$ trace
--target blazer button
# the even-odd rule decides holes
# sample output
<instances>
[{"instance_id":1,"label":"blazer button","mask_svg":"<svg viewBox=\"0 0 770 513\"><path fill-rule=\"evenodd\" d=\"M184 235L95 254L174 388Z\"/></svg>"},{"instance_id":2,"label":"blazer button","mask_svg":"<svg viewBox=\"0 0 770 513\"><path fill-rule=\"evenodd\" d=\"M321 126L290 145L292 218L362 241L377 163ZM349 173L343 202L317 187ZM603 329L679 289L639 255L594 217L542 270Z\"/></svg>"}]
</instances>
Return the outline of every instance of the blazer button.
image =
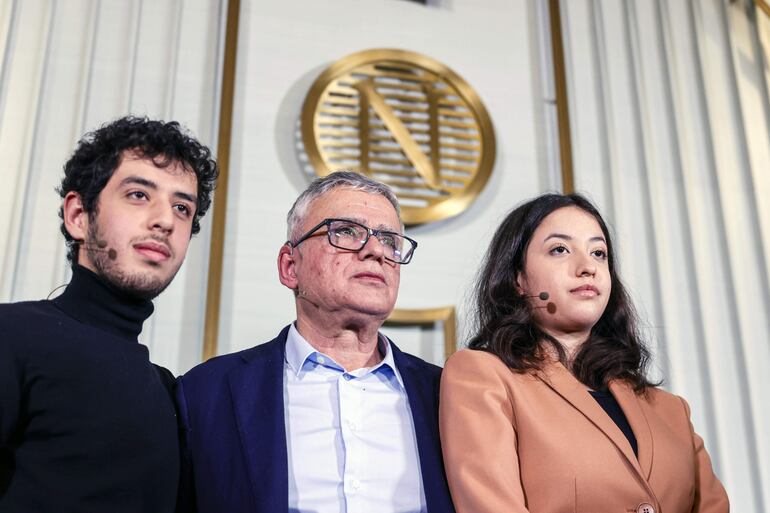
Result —
<instances>
[{"instance_id":1,"label":"blazer button","mask_svg":"<svg viewBox=\"0 0 770 513\"><path fill-rule=\"evenodd\" d=\"M637 508L637 513L655 513L655 509L654 508L651 504L647 503L641 503Z\"/></svg>"}]
</instances>

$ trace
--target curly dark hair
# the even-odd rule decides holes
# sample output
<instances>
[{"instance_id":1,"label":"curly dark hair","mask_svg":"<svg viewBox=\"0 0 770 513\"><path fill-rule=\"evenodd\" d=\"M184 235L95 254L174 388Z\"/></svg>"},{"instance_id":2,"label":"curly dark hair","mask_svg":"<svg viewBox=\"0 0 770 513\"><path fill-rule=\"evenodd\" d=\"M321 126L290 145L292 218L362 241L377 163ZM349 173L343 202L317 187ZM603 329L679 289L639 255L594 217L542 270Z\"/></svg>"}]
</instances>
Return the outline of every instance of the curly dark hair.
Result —
<instances>
[{"instance_id":1,"label":"curly dark hair","mask_svg":"<svg viewBox=\"0 0 770 513\"><path fill-rule=\"evenodd\" d=\"M145 117L126 116L106 124L82 137L72 155L64 166L64 177L57 191L62 199L71 191L77 192L81 198L84 210L92 218L97 212L99 195L120 164L126 152L134 152L138 157L151 159L156 166L163 168L178 163L190 172L194 172L197 179L197 203L192 225L192 235L200 232L200 220L209 208L219 171L209 149L198 141L176 121L166 122ZM77 262L78 241L71 236L62 221L61 230L68 247L67 259L71 262ZM63 219L63 208L59 208L59 216Z\"/></svg>"},{"instance_id":2,"label":"curly dark hair","mask_svg":"<svg viewBox=\"0 0 770 513\"><path fill-rule=\"evenodd\" d=\"M496 231L488 250L474 289L475 322L469 348L494 353L511 369L521 373L540 369L544 363L549 345L556 351L560 359L582 383L596 390L605 388L611 379L621 379L631 384L637 392L658 384L649 382L646 376L650 355L639 333L637 316L629 296L618 275L614 250L607 225L594 205L582 195L544 194L521 205L510 212ZM612 287L607 307L572 361L568 362L565 350L557 340L543 331L535 322L530 301L516 288L517 276L524 271L526 251L535 230L548 215L558 209L572 206L579 208L596 218L607 244L609 271Z\"/></svg>"}]
</instances>

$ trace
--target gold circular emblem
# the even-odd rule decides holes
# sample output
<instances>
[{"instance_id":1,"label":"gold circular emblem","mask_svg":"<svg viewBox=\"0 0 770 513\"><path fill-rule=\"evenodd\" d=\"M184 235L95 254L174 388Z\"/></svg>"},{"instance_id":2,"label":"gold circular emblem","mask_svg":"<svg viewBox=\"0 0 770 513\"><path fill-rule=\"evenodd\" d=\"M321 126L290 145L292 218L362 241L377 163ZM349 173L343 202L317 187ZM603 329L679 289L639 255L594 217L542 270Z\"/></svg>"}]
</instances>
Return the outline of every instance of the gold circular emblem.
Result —
<instances>
[{"instance_id":1,"label":"gold circular emblem","mask_svg":"<svg viewBox=\"0 0 770 513\"><path fill-rule=\"evenodd\" d=\"M399 198L405 224L417 224L440 220L461 213L478 196L489 178L495 159L495 138L491 120L479 97L463 79L447 67L428 57L404 50L376 49L355 53L338 61L324 71L312 85L303 105L301 121L304 149L317 175L324 176L341 169L350 169L367 175L391 186Z\"/></svg>"}]
</instances>

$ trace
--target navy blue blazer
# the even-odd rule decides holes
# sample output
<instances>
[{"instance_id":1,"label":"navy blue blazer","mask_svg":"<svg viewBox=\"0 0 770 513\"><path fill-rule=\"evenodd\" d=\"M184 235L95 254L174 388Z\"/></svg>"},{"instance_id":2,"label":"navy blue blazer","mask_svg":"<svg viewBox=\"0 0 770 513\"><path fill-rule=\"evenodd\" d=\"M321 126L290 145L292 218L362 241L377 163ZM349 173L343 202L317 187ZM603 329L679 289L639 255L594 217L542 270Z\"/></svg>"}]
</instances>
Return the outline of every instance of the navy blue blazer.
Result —
<instances>
[{"instance_id":1,"label":"navy blue blazer","mask_svg":"<svg viewBox=\"0 0 770 513\"><path fill-rule=\"evenodd\" d=\"M288 325L273 341L240 352L214 358L196 367L177 380L176 395L179 411L182 467L178 511L205 513L288 513L288 463L283 400L283 375ZM428 513L454 513L445 475L438 428L438 405L441 368L401 351L391 343L395 363L402 377L413 418Z\"/></svg>"}]
</instances>

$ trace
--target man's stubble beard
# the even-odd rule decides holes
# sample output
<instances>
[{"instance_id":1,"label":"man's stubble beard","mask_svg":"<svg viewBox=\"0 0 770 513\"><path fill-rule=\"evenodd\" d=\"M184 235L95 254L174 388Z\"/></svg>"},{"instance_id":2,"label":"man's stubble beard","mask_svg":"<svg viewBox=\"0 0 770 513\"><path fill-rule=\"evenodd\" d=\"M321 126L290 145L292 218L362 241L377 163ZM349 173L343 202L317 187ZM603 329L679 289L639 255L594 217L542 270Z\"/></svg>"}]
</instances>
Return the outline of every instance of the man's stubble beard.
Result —
<instances>
[{"instance_id":1,"label":"man's stubble beard","mask_svg":"<svg viewBox=\"0 0 770 513\"><path fill-rule=\"evenodd\" d=\"M125 294L139 299L152 300L165 290L178 272L178 268L165 280L143 272L129 273L120 267L116 260L109 257L110 248L105 245L106 240L101 235L96 215L92 215L90 221L85 245L87 256L102 279L112 287Z\"/></svg>"}]
</instances>

